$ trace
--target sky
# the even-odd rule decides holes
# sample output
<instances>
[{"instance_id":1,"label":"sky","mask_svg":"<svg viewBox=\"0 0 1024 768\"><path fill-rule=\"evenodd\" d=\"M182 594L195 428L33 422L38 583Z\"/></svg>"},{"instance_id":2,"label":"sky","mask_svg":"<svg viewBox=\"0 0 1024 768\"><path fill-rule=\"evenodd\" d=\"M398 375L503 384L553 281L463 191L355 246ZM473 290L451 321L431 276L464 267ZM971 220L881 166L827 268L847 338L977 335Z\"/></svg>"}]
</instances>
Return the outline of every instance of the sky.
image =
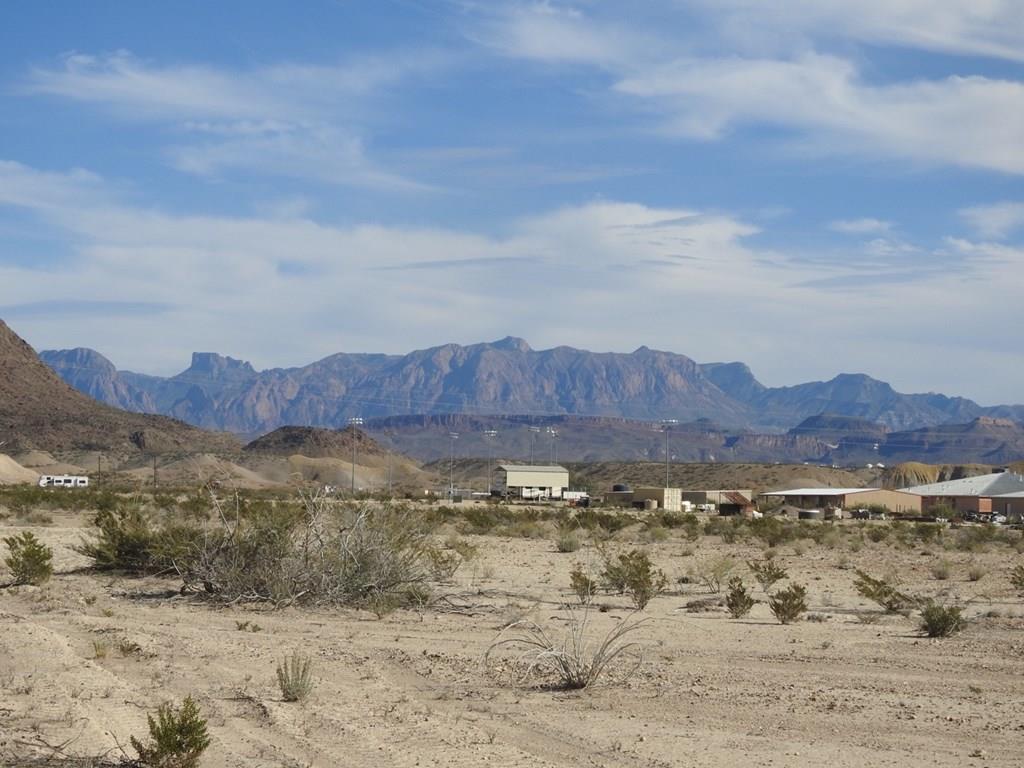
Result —
<instances>
[{"instance_id":1,"label":"sky","mask_svg":"<svg viewBox=\"0 0 1024 768\"><path fill-rule=\"evenodd\" d=\"M778 386L863 371L906 392L940 391L991 404L1024 401L1024 0L696 0L503 2L499 0L113 1L101 3L7 3L0 12L0 317L38 349L94 347L122 369L166 375L186 368L192 351L214 351L251 361L258 368L303 365L336 352L405 352L452 342L467 344L519 335L537 349L568 345L599 351L631 351L643 345L688 355L700 362L744 360L764 384Z\"/></svg>"}]
</instances>

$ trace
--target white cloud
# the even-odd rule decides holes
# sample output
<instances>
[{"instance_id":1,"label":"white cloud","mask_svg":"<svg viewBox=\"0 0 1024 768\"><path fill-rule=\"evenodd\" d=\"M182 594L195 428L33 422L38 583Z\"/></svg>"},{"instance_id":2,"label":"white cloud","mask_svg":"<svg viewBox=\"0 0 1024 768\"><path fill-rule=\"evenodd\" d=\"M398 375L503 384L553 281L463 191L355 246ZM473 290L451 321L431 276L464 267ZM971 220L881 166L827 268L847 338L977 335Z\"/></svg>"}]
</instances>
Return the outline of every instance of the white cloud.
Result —
<instances>
[{"instance_id":1,"label":"white cloud","mask_svg":"<svg viewBox=\"0 0 1024 768\"><path fill-rule=\"evenodd\" d=\"M184 142L167 150L176 169L205 176L239 170L252 170L272 175L299 177L329 183L408 190L427 188L379 166L369 158L362 135L372 102L381 92L407 78L435 72L447 62L443 56L429 51L353 59L337 66L276 65L243 72L190 65L159 66L124 52L106 56L75 54L64 57L61 69L34 69L25 86L28 91L104 107L119 118L133 122L151 122L175 128Z\"/></svg>"},{"instance_id":2,"label":"white cloud","mask_svg":"<svg viewBox=\"0 0 1024 768\"><path fill-rule=\"evenodd\" d=\"M829 223L828 228L833 231L845 234L871 234L888 233L892 228L892 222L871 218L836 220Z\"/></svg>"},{"instance_id":3,"label":"white cloud","mask_svg":"<svg viewBox=\"0 0 1024 768\"><path fill-rule=\"evenodd\" d=\"M617 82L615 91L640 99L663 115L663 128L668 134L695 139L716 139L736 125L757 124L790 128L802 134L801 146L810 151L872 154L1024 174L1024 83L978 77L951 77L941 80L924 80L879 86L864 82L850 62L830 55L808 54L791 61L752 59L681 60Z\"/></svg>"},{"instance_id":4,"label":"white cloud","mask_svg":"<svg viewBox=\"0 0 1024 768\"><path fill-rule=\"evenodd\" d=\"M701 9L711 15L727 38L749 50L773 46L789 48L800 44L800 38L821 39L844 39L947 53L985 56L1024 62L1024 26L1021 22L1022 9L1018 0L860 0L781 0L767 4L758 0L690 0L681 4Z\"/></svg>"},{"instance_id":5,"label":"white cloud","mask_svg":"<svg viewBox=\"0 0 1024 768\"><path fill-rule=\"evenodd\" d=\"M1018 230L1024 228L1024 203L1007 201L993 204L974 206L960 210L959 213L980 236L999 240L1004 239Z\"/></svg>"},{"instance_id":6,"label":"white cloud","mask_svg":"<svg viewBox=\"0 0 1024 768\"><path fill-rule=\"evenodd\" d=\"M950 165L1019 174L1024 172L1024 81L962 72L955 64L946 76L877 82L865 77L856 61L870 62L870 56L829 53L837 38L874 43L891 39L905 46L1024 59L1024 32L1019 4L995 0L979 3L900 0L891 3L800 0L768 4L745 0L727 0L723 5L707 0L676 3L674 8L696 10L697 16L663 10L684 32L673 39L663 30L647 29L628 14L610 15L603 6L514 5L505 12L487 17L482 41L500 53L547 63L573 62L606 72L612 98L654 118L664 135L693 140L721 140L737 127L765 126L790 130L793 148L814 153L896 158L915 163Z\"/></svg>"}]
</instances>

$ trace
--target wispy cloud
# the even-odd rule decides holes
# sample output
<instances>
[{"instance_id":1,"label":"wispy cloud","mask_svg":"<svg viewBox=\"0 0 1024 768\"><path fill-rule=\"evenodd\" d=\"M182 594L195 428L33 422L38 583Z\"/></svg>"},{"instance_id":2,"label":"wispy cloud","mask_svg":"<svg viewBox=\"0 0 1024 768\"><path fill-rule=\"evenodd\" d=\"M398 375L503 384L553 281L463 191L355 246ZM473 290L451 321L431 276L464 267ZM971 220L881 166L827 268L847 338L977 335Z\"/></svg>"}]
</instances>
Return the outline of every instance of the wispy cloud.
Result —
<instances>
[{"instance_id":1,"label":"wispy cloud","mask_svg":"<svg viewBox=\"0 0 1024 768\"><path fill-rule=\"evenodd\" d=\"M445 66L446 57L431 50L353 59L336 66L279 65L248 70L230 70L191 65L160 65L139 59L126 51L100 57L76 53L64 57L60 68L35 68L24 85L26 91L93 105L109 110L116 118L132 122L153 123L173 128L178 141L164 150L176 169L205 176L245 170L277 176L292 176L333 184L415 190L429 188L371 161L362 133L373 101L389 88L409 78L426 76Z\"/></svg>"},{"instance_id":2,"label":"wispy cloud","mask_svg":"<svg viewBox=\"0 0 1024 768\"><path fill-rule=\"evenodd\" d=\"M1005 201L991 204L974 206L962 209L958 212L981 237L999 240L1004 239L1024 227L1024 202Z\"/></svg>"},{"instance_id":3,"label":"wispy cloud","mask_svg":"<svg viewBox=\"0 0 1024 768\"><path fill-rule=\"evenodd\" d=\"M833 231L845 234L856 234L854 235L888 233L892 228L892 222L871 218L860 218L858 219L852 219L836 220L829 223L828 228Z\"/></svg>"},{"instance_id":4,"label":"wispy cloud","mask_svg":"<svg viewBox=\"0 0 1024 768\"><path fill-rule=\"evenodd\" d=\"M703 13L697 32L674 40L657 30L646 31L625 12L613 17L599 6L513 5L513 10L489 16L481 25L490 32L480 40L497 52L547 64L569 61L601 71L607 79L607 97L650 118L664 135L686 140L720 141L744 126L780 128L792 133L792 147L819 154L860 155L1024 174L1024 81L955 70L950 75L878 82L864 75L856 57L827 52L849 20L853 41L877 42L894 23L893 39L901 45L986 54L1005 58L1024 59L1024 26L1018 23L1019 6L1010 2L936 4L917 0L866 3L865 18L860 19L861 4L796 0L768 6L745 0L717 4L698 0L682 4ZM773 19L776 13L784 20L806 15L798 36L780 34L786 25ZM686 30L688 18L668 3L662 13ZM718 35L715 46L701 44L709 26ZM756 45L773 31L780 33L776 45ZM652 42L640 47L634 43L646 35ZM529 38L523 30L537 28L539 33ZM558 34L543 32L553 24ZM570 42L560 47L560 36Z\"/></svg>"}]
</instances>

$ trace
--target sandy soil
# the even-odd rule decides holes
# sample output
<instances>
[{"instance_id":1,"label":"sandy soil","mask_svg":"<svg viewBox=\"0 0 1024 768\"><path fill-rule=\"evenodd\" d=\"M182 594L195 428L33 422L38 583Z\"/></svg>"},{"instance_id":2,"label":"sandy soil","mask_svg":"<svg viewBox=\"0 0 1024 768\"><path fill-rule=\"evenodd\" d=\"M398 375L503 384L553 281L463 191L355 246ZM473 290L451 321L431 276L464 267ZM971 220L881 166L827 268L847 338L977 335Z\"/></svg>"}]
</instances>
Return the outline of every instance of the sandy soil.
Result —
<instances>
[{"instance_id":1,"label":"sandy soil","mask_svg":"<svg viewBox=\"0 0 1024 768\"><path fill-rule=\"evenodd\" d=\"M382 619L361 611L219 609L175 595L173 580L113 577L78 571L86 562L69 548L83 533L81 519L58 515L54 525L31 529L55 548L59 574L46 586L0 590L0 764L15 765L45 741L77 754L99 754L146 732L146 716L158 703L193 695L208 718L213 739L204 766L812 766L1020 766L1024 734L1024 606L1005 579L1010 564L1023 559L1005 548L974 555L897 550L875 543L853 552L807 544L803 555L784 544L778 554L795 580L808 585L812 612L829 618L779 626L762 603L745 619L734 620L722 611L689 613L684 606L707 592L691 584L653 600L635 637L645 647L645 661L629 683L574 692L508 685L509 665L485 669L481 658L502 625L528 615L560 632L566 623L567 571L588 553L558 554L550 541L468 536L481 552L446 588L445 610L397 611ZM970 628L955 638L931 641L918 636L913 619L892 616L867 625L855 613L870 606L855 594L846 561L878 572L897 567L911 591L970 599ZM741 559L759 555L759 549L704 538L688 556L689 543L675 539L649 545L654 560L673 578L724 552ZM275 679L275 663L296 649L314 656L316 688L305 703L283 703ZM602 596L590 618L595 632L603 632L631 614L625 598ZM951 581L934 581L929 570L941 555L955 563ZM966 581L968 559L990 569L981 582ZM259 631L238 628L244 620L257 624Z\"/></svg>"}]
</instances>

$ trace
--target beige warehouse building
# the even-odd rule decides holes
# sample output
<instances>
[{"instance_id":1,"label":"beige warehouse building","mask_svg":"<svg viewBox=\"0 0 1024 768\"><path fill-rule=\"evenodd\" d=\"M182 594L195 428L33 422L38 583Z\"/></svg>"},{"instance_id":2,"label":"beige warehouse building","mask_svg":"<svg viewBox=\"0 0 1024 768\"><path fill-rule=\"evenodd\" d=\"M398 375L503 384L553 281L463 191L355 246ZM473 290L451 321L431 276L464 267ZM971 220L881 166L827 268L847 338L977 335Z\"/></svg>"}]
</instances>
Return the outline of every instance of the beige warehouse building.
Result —
<instances>
[{"instance_id":1,"label":"beige warehouse building","mask_svg":"<svg viewBox=\"0 0 1024 768\"><path fill-rule=\"evenodd\" d=\"M874 488L799 488L763 493L759 495L763 498L773 500L781 499L784 504L803 509L823 508L828 507L847 509L865 508L874 505L884 506L893 512L904 513L920 513L922 508L922 499L920 495L912 492Z\"/></svg>"},{"instance_id":2,"label":"beige warehouse building","mask_svg":"<svg viewBox=\"0 0 1024 768\"><path fill-rule=\"evenodd\" d=\"M563 467L556 465L510 465L504 464L498 466L497 488L507 495L525 499L562 499L564 493L569 490L569 471Z\"/></svg>"}]
</instances>

